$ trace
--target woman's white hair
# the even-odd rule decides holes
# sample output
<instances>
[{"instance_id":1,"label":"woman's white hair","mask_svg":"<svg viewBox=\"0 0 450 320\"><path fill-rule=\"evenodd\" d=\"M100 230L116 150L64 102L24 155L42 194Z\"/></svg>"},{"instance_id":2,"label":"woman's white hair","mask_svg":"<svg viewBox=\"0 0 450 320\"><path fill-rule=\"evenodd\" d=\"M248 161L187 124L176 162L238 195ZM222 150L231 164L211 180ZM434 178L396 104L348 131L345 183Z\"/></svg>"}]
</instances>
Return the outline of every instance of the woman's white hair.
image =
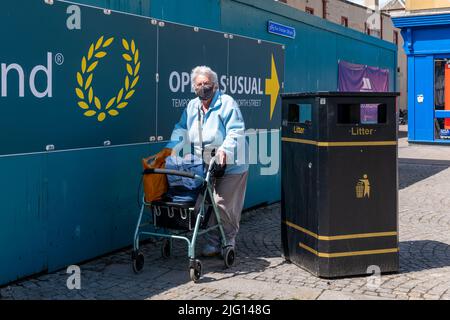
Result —
<instances>
[{"instance_id":1,"label":"woman's white hair","mask_svg":"<svg viewBox=\"0 0 450 320\"><path fill-rule=\"evenodd\" d=\"M195 89L194 86L196 78L200 75L206 76L214 85L216 89L219 87L218 77L216 72L213 71L210 67L206 66L197 66L192 70L191 75L191 85L193 90Z\"/></svg>"}]
</instances>

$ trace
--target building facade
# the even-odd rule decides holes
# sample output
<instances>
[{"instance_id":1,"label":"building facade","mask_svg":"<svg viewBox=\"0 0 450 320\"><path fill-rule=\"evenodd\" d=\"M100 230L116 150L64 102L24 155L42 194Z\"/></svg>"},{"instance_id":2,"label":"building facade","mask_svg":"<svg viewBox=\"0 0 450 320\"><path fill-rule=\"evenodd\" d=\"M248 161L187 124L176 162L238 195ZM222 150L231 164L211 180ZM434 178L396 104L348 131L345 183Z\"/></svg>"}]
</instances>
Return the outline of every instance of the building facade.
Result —
<instances>
[{"instance_id":1,"label":"building facade","mask_svg":"<svg viewBox=\"0 0 450 320\"><path fill-rule=\"evenodd\" d=\"M300 10L309 13L327 20L367 34L396 44L400 49L398 53L397 84L397 89L400 93L398 104L399 108L405 110L407 107L407 69L406 56L402 49L403 41L400 35L400 30L394 27L390 16L391 10L404 10L404 0L394 0L389 2L381 9L378 0L365 0L363 6L350 1L344 0L277 0Z\"/></svg>"},{"instance_id":2,"label":"building facade","mask_svg":"<svg viewBox=\"0 0 450 320\"><path fill-rule=\"evenodd\" d=\"M407 55L408 67L408 109L409 127L408 138L410 142L450 144L450 42L449 38L450 28L450 1L410 1L405 2L405 11L396 13L393 17L394 25L402 30L401 34L405 42L404 49Z\"/></svg>"},{"instance_id":3,"label":"building facade","mask_svg":"<svg viewBox=\"0 0 450 320\"><path fill-rule=\"evenodd\" d=\"M447 0L406 0L406 8L408 11L425 10L445 9L449 9L450 7L450 2Z\"/></svg>"}]
</instances>

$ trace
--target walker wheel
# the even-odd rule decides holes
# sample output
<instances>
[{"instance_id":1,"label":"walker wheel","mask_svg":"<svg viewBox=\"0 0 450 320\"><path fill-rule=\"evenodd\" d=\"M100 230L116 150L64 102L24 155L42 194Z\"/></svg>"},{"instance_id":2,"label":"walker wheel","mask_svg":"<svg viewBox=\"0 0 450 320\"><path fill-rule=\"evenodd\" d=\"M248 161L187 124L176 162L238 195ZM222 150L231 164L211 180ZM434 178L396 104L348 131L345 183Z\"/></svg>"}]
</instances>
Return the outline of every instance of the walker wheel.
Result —
<instances>
[{"instance_id":1,"label":"walker wheel","mask_svg":"<svg viewBox=\"0 0 450 320\"><path fill-rule=\"evenodd\" d=\"M190 271L190 277L193 282L196 283L198 282L202 274L202 265L200 260L197 259L191 262Z\"/></svg>"},{"instance_id":2,"label":"walker wheel","mask_svg":"<svg viewBox=\"0 0 450 320\"><path fill-rule=\"evenodd\" d=\"M136 274L140 273L143 269L144 265L144 255L140 252L133 252L132 255L132 264L133 270Z\"/></svg>"},{"instance_id":3,"label":"walker wheel","mask_svg":"<svg viewBox=\"0 0 450 320\"><path fill-rule=\"evenodd\" d=\"M162 243L161 251L163 259L164 258L170 258L171 254L171 241L168 239L164 239Z\"/></svg>"},{"instance_id":4,"label":"walker wheel","mask_svg":"<svg viewBox=\"0 0 450 320\"><path fill-rule=\"evenodd\" d=\"M224 249L224 256L223 254L225 266L227 268L231 268L233 265L235 261L235 251L233 247L231 246L229 246Z\"/></svg>"}]
</instances>

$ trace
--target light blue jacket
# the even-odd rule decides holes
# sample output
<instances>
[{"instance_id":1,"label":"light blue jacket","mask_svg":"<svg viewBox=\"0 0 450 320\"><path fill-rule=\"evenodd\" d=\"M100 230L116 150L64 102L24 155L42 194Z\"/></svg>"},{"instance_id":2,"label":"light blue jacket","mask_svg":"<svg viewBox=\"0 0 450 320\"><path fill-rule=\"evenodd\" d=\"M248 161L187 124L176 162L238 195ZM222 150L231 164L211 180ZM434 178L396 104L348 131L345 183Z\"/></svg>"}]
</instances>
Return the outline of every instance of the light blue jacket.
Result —
<instances>
[{"instance_id":1,"label":"light blue jacket","mask_svg":"<svg viewBox=\"0 0 450 320\"><path fill-rule=\"evenodd\" d=\"M227 159L227 163L226 174L239 174L248 171L248 144L245 138L245 126L243 117L238 105L234 99L228 95L224 94L217 90L206 113L202 113L201 102L198 97L190 101L183 113L179 121L175 126L171 136L171 140L165 147L177 150L177 152L183 148L183 154L191 153L192 149L196 156L201 157L200 134L198 127L198 120L200 115L202 131L201 132L205 155L213 149L217 151L222 150L226 153Z\"/></svg>"}]
</instances>

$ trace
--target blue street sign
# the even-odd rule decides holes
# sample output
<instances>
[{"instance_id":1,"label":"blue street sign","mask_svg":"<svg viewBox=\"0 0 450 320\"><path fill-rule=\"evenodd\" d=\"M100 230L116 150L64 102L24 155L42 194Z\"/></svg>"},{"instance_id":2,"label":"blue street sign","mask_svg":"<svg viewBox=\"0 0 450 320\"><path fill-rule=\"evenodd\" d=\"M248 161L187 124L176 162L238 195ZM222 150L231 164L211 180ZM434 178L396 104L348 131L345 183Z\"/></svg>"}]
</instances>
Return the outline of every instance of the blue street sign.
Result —
<instances>
[{"instance_id":1,"label":"blue street sign","mask_svg":"<svg viewBox=\"0 0 450 320\"><path fill-rule=\"evenodd\" d=\"M295 39L296 33L296 32L295 28L283 25L269 20L268 23L268 32L274 34L290 38Z\"/></svg>"}]
</instances>

